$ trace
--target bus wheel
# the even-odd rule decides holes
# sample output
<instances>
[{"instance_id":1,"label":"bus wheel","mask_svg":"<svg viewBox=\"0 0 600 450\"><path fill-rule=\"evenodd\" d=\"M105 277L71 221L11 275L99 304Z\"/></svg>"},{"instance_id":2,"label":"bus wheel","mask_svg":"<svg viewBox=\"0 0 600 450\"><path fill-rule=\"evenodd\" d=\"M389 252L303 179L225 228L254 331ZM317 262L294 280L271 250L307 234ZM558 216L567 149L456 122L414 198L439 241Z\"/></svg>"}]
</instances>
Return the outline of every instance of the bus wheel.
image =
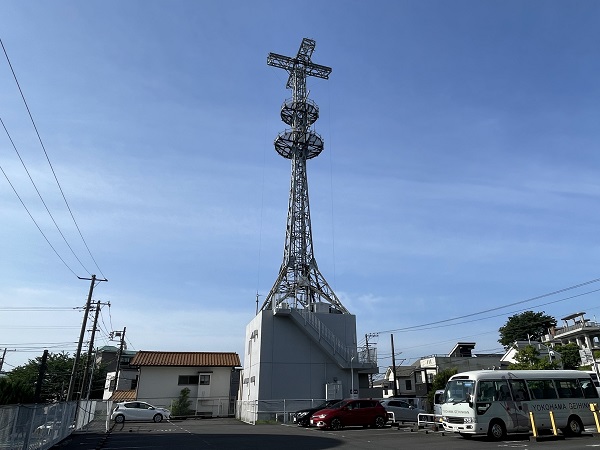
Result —
<instances>
[{"instance_id":1,"label":"bus wheel","mask_svg":"<svg viewBox=\"0 0 600 450\"><path fill-rule=\"evenodd\" d=\"M583 430L583 426L579 417L575 416L570 416L567 423L567 427L562 430L565 435L572 436L580 436Z\"/></svg>"},{"instance_id":2,"label":"bus wheel","mask_svg":"<svg viewBox=\"0 0 600 450\"><path fill-rule=\"evenodd\" d=\"M491 422L487 433L489 438L495 441L500 441L506 438L506 430L505 426L503 422L499 420L495 420Z\"/></svg>"}]
</instances>

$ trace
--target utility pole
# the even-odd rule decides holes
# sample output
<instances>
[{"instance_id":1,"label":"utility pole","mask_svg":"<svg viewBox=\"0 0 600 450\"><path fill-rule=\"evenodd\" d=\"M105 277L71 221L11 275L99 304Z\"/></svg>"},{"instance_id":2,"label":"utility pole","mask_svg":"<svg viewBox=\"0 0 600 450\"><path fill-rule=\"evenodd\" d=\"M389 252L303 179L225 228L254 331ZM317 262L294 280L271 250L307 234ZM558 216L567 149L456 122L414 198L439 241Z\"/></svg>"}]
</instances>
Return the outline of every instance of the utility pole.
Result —
<instances>
[{"instance_id":1,"label":"utility pole","mask_svg":"<svg viewBox=\"0 0 600 450\"><path fill-rule=\"evenodd\" d=\"M0 359L0 375L2 372L3 365L4 363L5 357L7 350L7 349L5 346L2 357Z\"/></svg>"},{"instance_id":2,"label":"utility pole","mask_svg":"<svg viewBox=\"0 0 600 450\"><path fill-rule=\"evenodd\" d=\"M97 300L95 315L92 330L92 332L89 344L88 353L85 368L82 379L81 389L81 393L80 398L84 398L89 399L90 393L89 388L86 395L86 384L87 378L90 368L91 362L94 346L95 335L97 327L98 316L99 316L101 302Z\"/></svg>"},{"instance_id":3,"label":"utility pole","mask_svg":"<svg viewBox=\"0 0 600 450\"><path fill-rule=\"evenodd\" d=\"M366 356L366 360L369 361L370 361L369 349L368 334L365 334L365 340ZM369 388L372 388L373 386L373 381L372 374L369 374Z\"/></svg>"},{"instance_id":4,"label":"utility pole","mask_svg":"<svg viewBox=\"0 0 600 450\"><path fill-rule=\"evenodd\" d=\"M88 316L91 304L92 296L96 281L109 281L106 279L97 279L96 275L92 275L92 279L79 277L78 278L82 280L89 280L91 281L82 324L78 345L72 370L67 396L67 401L71 401L73 396L77 372L80 359L81 351L87 325Z\"/></svg>"},{"instance_id":5,"label":"utility pole","mask_svg":"<svg viewBox=\"0 0 600 450\"><path fill-rule=\"evenodd\" d=\"M34 403L41 403L41 390L43 382L43 379L47 369L48 349L44 350L39 369L35 392L34 397Z\"/></svg>"},{"instance_id":6,"label":"utility pole","mask_svg":"<svg viewBox=\"0 0 600 450\"><path fill-rule=\"evenodd\" d=\"M118 385L121 359L124 346L126 327L124 327L123 331L118 331L114 332L115 337L120 335L121 339L119 349L117 356L117 360L115 376L115 391L118 390Z\"/></svg>"},{"instance_id":7,"label":"utility pole","mask_svg":"<svg viewBox=\"0 0 600 450\"><path fill-rule=\"evenodd\" d=\"M393 334L391 334L391 342L392 362L393 378L394 382L393 387L393 394L396 398L398 394L397 390L396 367L395 358L394 343Z\"/></svg>"},{"instance_id":8,"label":"utility pole","mask_svg":"<svg viewBox=\"0 0 600 450\"><path fill-rule=\"evenodd\" d=\"M367 361L372 362L371 359L370 351L369 346L369 337L378 337L379 333L367 333L369 334L365 334L365 340L366 344L365 344L367 356L366 357ZM373 386L373 374L369 374L369 387L372 388Z\"/></svg>"}]
</instances>

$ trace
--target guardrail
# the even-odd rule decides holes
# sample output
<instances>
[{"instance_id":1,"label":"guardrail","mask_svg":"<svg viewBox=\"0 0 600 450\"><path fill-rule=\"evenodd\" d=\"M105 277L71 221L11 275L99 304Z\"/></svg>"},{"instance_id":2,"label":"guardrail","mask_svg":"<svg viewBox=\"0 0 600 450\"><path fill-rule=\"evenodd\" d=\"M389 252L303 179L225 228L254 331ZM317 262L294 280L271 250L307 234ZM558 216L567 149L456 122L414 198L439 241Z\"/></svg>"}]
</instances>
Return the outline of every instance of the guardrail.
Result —
<instances>
[{"instance_id":1,"label":"guardrail","mask_svg":"<svg viewBox=\"0 0 600 450\"><path fill-rule=\"evenodd\" d=\"M251 424L255 424L258 422L270 422L291 423L293 420L293 415L296 411L314 407L324 402L324 399L280 399L276 400L238 400L236 411L236 418L244 422Z\"/></svg>"},{"instance_id":2,"label":"guardrail","mask_svg":"<svg viewBox=\"0 0 600 450\"><path fill-rule=\"evenodd\" d=\"M418 428L426 428L439 429L442 425L441 420L441 416L439 415L424 413L418 413L417 424Z\"/></svg>"}]
</instances>

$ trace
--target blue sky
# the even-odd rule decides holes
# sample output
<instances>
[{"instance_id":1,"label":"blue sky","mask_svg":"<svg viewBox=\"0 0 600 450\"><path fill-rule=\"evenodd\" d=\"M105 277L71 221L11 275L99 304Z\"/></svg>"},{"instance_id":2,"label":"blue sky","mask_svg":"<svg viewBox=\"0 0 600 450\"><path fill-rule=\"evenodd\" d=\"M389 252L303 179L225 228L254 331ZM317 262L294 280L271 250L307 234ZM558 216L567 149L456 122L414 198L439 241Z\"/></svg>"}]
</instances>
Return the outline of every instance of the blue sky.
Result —
<instances>
[{"instance_id":1,"label":"blue sky","mask_svg":"<svg viewBox=\"0 0 600 450\"><path fill-rule=\"evenodd\" d=\"M106 332L126 327L130 349L243 352L245 326L255 314L257 292L264 298L275 280L282 260L291 165L274 151L273 140L287 126L279 119L279 107L289 95L285 71L265 65L268 52L295 56L303 36L317 40L313 61L334 68L329 80L308 79L309 97L321 107L315 129L326 140L324 153L307 163L315 255L321 271L343 303L357 318L359 341L368 333L382 332L377 340L382 369L390 364L390 330L394 330L397 361L449 351L458 340L475 341L480 352L500 349L498 331L510 315L529 309L560 317L579 311L598 316L598 283L456 321L428 324L508 305L598 278L600 171L599 167L600 71L600 4L592 1L306 1L301 4L261 1L88 1L25 2L8 0L0 6L1 37L66 198L100 270L96 268L68 214L5 58L0 58L0 115L55 219L87 270L81 267L62 240L34 190L5 132L0 135L0 164L45 234L71 269L82 278L93 272L110 280L96 287L94 299L112 303L102 311L99 344L109 343ZM5 370L40 355L44 349L74 351L83 314L77 310L14 311L14 307L70 308L84 304L89 289L55 256L2 175L0 179L0 348L8 347Z\"/></svg>"}]
</instances>

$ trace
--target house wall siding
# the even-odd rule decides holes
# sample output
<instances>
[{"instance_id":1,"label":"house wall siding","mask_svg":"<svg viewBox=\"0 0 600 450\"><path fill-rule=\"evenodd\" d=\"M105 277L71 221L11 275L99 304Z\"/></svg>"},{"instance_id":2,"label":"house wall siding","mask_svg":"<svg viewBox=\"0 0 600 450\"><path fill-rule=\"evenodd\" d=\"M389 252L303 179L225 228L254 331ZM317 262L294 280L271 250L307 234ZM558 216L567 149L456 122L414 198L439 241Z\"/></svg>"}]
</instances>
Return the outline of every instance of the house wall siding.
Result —
<instances>
[{"instance_id":1,"label":"house wall siding","mask_svg":"<svg viewBox=\"0 0 600 450\"><path fill-rule=\"evenodd\" d=\"M191 408L196 410L200 399L208 399L223 398L229 400L232 367L140 367L140 375L137 393L138 400L147 402L157 406L170 408L172 403L180 394L181 390L187 387L191 390L189 395L192 402ZM197 376L195 375L207 374L211 376L210 385L178 385L179 375ZM204 412L211 409L210 404L215 402L208 402L209 406L204 406L200 409ZM221 415L214 412L213 415Z\"/></svg>"}]
</instances>

